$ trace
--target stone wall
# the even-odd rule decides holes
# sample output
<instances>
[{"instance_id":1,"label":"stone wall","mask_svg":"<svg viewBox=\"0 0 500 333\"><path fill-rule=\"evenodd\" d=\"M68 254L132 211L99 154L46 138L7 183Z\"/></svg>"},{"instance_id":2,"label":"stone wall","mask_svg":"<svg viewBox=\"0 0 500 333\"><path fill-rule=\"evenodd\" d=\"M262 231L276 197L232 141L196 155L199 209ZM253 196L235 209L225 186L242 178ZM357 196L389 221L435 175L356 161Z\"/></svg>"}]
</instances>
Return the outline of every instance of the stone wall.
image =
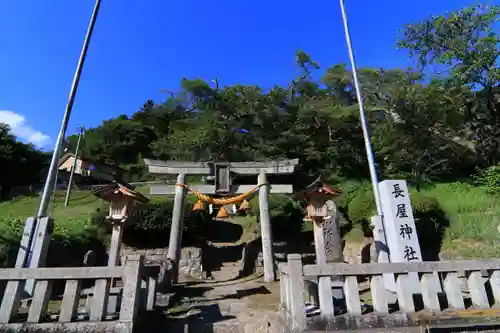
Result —
<instances>
[{"instance_id":1,"label":"stone wall","mask_svg":"<svg viewBox=\"0 0 500 333\"><path fill-rule=\"evenodd\" d=\"M192 247L181 248L181 254L179 264L179 268L180 272L186 275L198 278L202 277L202 251L200 248ZM121 257L129 255L145 255L145 265L160 265L160 263L164 262L167 256L168 248L148 249L139 249L131 247L122 247L121 252Z\"/></svg>"},{"instance_id":2,"label":"stone wall","mask_svg":"<svg viewBox=\"0 0 500 333\"><path fill-rule=\"evenodd\" d=\"M375 262L376 256L374 244L372 239L366 238L360 243L346 243L343 250L344 258L344 262L351 264L357 264L364 263ZM311 264L315 262L315 253L307 253L301 252L302 260L308 264ZM286 257L288 253L279 252L275 252L274 256L277 262L285 262L287 261ZM263 267L263 256L260 250L257 255L256 264L255 262L256 267Z\"/></svg>"}]
</instances>

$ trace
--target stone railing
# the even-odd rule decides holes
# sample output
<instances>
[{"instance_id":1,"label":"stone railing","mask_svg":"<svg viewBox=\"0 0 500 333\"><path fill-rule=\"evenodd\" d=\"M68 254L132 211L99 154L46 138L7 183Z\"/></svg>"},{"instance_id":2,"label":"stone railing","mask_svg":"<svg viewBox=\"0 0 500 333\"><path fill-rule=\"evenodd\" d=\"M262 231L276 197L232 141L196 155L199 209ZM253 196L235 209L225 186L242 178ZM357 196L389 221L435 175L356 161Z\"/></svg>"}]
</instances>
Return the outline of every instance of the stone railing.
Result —
<instances>
[{"instance_id":1,"label":"stone railing","mask_svg":"<svg viewBox=\"0 0 500 333\"><path fill-rule=\"evenodd\" d=\"M288 326L295 330L347 330L351 329L419 326L424 325L447 326L496 325L500 324L500 309L492 310L500 301L500 260L475 260L451 262L437 262L360 264L352 265L343 263L323 265L302 265L301 254L289 254L287 263L280 264L281 303L280 311ZM306 317L305 304L305 284L317 280L320 312L317 317ZM340 278L344 296L345 308L344 314L334 308L331 281L333 277ZM361 304L360 287L360 280L366 280L367 288L363 292L363 298L367 299L371 298L371 305ZM387 290L384 281L388 276L395 281L394 294ZM391 296L396 296L397 302L390 301ZM421 294L414 294L416 286ZM466 279L460 279L464 271Z\"/></svg>"},{"instance_id":2,"label":"stone railing","mask_svg":"<svg viewBox=\"0 0 500 333\"><path fill-rule=\"evenodd\" d=\"M123 266L111 267L46 268L0 269L0 281L7 281L0 308L0 331L57 332L132 332L133 324L139 310L151 306L151 297L154 297L154 290L146 293L144 300L140 300L144 258L140 256L128 257ZM108 301L112 281L123 280L123 286L117 319L108 319ZM84 280L95 280L94 291L88 307L88 313L82 314L77 311L80 304L81 289ZM35 280L35 288L30 302L22 302L25 285L27 280ZM62 299L52 292L52 286L56 280L65 281L65 285ZM29 303L29 307L22 307L22 303ZM150 283L145 283L146 288L152 287Z\"/></svg>"}]
</instances>

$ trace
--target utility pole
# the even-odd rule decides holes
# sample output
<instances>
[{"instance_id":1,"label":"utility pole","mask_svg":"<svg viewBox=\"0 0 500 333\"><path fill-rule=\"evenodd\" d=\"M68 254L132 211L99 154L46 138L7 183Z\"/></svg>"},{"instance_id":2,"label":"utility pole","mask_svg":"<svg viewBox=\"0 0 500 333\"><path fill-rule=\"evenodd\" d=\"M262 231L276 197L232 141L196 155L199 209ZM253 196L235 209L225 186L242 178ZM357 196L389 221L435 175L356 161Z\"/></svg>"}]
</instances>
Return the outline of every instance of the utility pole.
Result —
<instances>
[{"instance_id":1,"label":"utility pole","mask_svg":"<svg viewBox=\"0 0 500 333\"><path fill-rule=\"evenodd\" d=\"M74 162L70 172L70 174L68 186L66 193L65 201L64 206L67 207L68 205L69 200L71 192L73 180L74 173L77 166L78 159L78 155L79 147L82 136L84 132L84 126L81 126L74 155Z\"/></svg>"},{"instance_id":2,"label":"utility pole","mask_svg":"<svg viewBox=\"0 0 500 333\"><path fill-rule=\"evenodd\" d=\"M40 267L44 265L53 229L53 222L50 216L48 216L48 208L54 192L55 183L62 146L76 94L81 74L86 57L89 45L101 3L101 0L96 0L77 66L60 130L56 141L43 191L39 208L36 216L27 218L23 232L15 266L17 268L27 267L32 268ZM32 295L34 287L34 280L31 279L26 281L24 290L27 294ZM6 288L6 293L12 292L14 293L17 287L9 281Z\"/></svg>"}]
</instances>

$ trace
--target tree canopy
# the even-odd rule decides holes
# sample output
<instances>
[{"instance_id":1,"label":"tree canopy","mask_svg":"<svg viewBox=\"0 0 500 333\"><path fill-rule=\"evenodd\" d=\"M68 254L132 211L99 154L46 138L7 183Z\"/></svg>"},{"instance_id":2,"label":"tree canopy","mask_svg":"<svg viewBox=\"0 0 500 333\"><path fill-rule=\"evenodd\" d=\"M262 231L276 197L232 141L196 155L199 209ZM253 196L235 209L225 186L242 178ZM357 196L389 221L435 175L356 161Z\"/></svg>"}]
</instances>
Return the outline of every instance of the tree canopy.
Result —
<instances>
[{"instance_id":1,"label":"tree canopy","mask_svg":"<svg viewBox=\"0 0 500 333\"><path fill-rule=\"evenodd\" d=\"M197 161L222 160L238 161L300 158L299 174L306 176L320 175L335 180L368 178L368 171L355 91L350 70L343 63L321 68L306 51L298 50L295 60L301 74L287 86L266 89L256 86L235 85L223 86L199 79L182 79L180 89L159 103L148 101L135 113L103 121L100 126L87 130L81 144L81 155L94 160L113 164L136 171L136 180L145 179L147 173L141 172L143 158ZM377 167L381 177L402 177L418 185L431 181L445 181L467 177L478 167L483 168L500 163L500 144L499 37L495 29L499 16L500 7L480 5L425 19L420 22L405 25L396 44L417 59L417 69L381 68L361 68L359 72ZM32 147L17 143L8 132L8 128L2 127L0 134L0 185L28 181L4 176L26 170L18 167L21 160L38 156ZM66 139L74 145L78 137L71 136Z\"/></svg>"}]
</instances>

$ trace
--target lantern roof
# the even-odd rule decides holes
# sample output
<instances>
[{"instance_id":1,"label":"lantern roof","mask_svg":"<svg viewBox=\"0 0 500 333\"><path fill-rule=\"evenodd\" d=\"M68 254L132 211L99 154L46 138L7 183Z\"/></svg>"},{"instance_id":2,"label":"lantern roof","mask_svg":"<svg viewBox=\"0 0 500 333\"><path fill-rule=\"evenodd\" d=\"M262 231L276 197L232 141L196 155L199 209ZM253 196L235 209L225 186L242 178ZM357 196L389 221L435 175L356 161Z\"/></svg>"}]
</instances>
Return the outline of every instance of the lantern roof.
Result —
<instances>
[{"instance_id":1,"label":"lantern roof","mask_svg":"<svg viewBox=\"0 0 500 333\"><path fill-rule=\"evenodd\" d=\"M140 193L135 191L135 187L123 181L116 180L102 188L99 189L92 192L93 195L99 198L109 202L114 201L115 198L124 196L136 201L143 203L149 202L149 199Z\"/></svg>"},{"instance_id":2,"label":"lantern roof","mask_svg":"<svg viewBox=\"0 0 500 333\"><path fill-rule=\"evenodd\" d=\"M296 193L294 196L295 199L303 200L310 196L318 195L327 196L325 197L332 196L338 196L342 194L342 191L339 189L331 186L321 179L319 176L315 181L308 185L302 190Z\"/></svg>"}]
</instances>

